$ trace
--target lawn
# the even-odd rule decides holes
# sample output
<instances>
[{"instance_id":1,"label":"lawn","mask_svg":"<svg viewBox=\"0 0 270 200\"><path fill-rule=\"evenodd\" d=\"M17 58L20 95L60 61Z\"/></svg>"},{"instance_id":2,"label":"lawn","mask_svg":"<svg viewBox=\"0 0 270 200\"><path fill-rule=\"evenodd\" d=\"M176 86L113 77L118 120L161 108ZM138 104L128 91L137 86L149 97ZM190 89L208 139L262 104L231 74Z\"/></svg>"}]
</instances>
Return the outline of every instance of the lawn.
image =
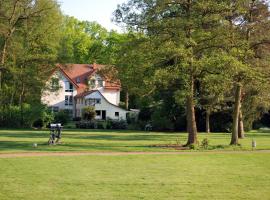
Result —
<instances>
[{"instance_id":1,"label":"lawn","mask_svg":"<svg viewBox=\"0 0 270 200\"><path fill-rule=\"evenodd\" d=\"M53 200L70 199L111 200L109 199L122 200L144 199L151 200L190 199L194 200L198 199L251 199L266 200L270 199L270 153L266 151L239 151L229 152L234 149L227 146L230 140L230 134L220 133L206 134L202 133L199 137L200 141L205 138L209 139L211 147L222 145L223 147L212 151L213 153L195 151L191 154L167 155L102 155L60 156L5 158L0 158L0 200L38 200L49 199ZM54 146L45 145L48 138L48 131L44 130L39 131L29 130L0 130L0 153L33 152L124 152L143 151L147 152L154 151L175 151L177 150L151 147L155 145L185 143L187 134L182 133L152 133L128 131L107 131L65 130L63 136L63 144ZM245 139L241 140L242 146L234 150L250 150L252 137L257 141L258 149L270 149L270 134L266 132L250 132ZM33 148L32 143L37 143L39 148Z\"/></svg>"},{"instance_id":2,"label":"lawn","mask_svg":"<svg viewBox=\"0 0 270 200\"><path fill-rule=\"evenodd\" d=\"M266 200L270 199L270 153L249 152L242 154L237 152L233 154L217 154L179 155L137 155L115 156L92 156L48 157L20 158L4 158L0 159L0 199L7 200L39 200L48 199L53 200L70 199L83 200L87 199L94 200L131 200L135 199L160 200L199 199L233 199L237 200L241 199L245 200L250 199Z\"/></svg>"},{"instance_id":3,"label":"lawn","mask_svg":"<svg viewBox=\"0 0 270 200\"><path fill-rule=\"evenodd\" d=\"M151 132L119 131L104 131L82 130L64 130L63 135L63 144L54 146L48 146L47 143L49 135L48 130L0 130L0 153L15 152L59 152L74 151L111 152L150 151L176 151L172 149L157 147L153 147L153 145L178 144L180 143L184 144L186 142L187 134L185 133L165 133ZM257 149L270 149L270 133L266 132L258 132L254 131L246 134L246 139L240 140L241 146L232 148L228 145L230 141L230 134L226 133L215 133L207 134L203 133L199 134L199 139L201 142L204 138L208 138L210 144L210 148L215 148L215 150L251 150L251 143L252 139L255 139L257 143ZM38 147L33 149L33 143L37 143Z\"/></svg>"}]
</instances>

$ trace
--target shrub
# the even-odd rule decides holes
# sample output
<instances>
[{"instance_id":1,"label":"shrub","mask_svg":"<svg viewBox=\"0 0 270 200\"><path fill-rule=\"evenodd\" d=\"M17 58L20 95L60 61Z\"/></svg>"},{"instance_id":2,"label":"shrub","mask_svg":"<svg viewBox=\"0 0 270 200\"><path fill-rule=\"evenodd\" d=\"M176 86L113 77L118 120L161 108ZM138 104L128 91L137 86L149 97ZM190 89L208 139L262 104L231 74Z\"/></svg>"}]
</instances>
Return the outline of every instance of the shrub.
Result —
<instances>
[{"instance_id":1,"label":"shrub","mask_svg":"<svg viewBox=\"0 0 270 200\"><path fill-rule=\"evenodd\" d=\"M174 130L174 125L168 118L168 116L163 115L162 111L158 109L158 110L155 111L152 116L152 124L153 130L160 131L169 131Z\"/></svg>"},{"instance_id":2,"label":"shrub","mask_svg":"<svg viewBox=\"0 0 270 200\"><path fill-rule=\"evenodd\" d=\"M87 129L97 129L97 122L95 121L81 121L76 123L76 128Z\"/></svg>"},{"instance_id":3,"label":"shrub","mask_svg":"<svg viewBox=\"0 0 270 200\"><path fill-rule=\"evenodd\" d=\"M106 123L101 121L98 121L97 124L97 129L106 129Z\"/></svg>"},{"instance_id":4,"label":"shrub","mask_svg":"<svg viewBox=\"0 0 270 200\"><path fill-rule=\"evenodd\" d=\"M84 107L82 111L82 115L84 120L86 120L90 121L94 119L95 119L96 115L95 107L91 106L86 106L88 107Z\"/></svg>"},{"instance_id":5,"label":"shrub","mask_svg":"<svg viewBox=\"0 0 270 200\"><path fill-rule=\"evenodd\" d=\"M80 117L76 117L72 119L74 120L72 121L81 121L83 119Z\"/></svg>"},{"instance_id":6,"label":"shrub","mask_svg":"<svg viewBox=\"0 0 270 200\"><path fill-rule=\"evenodd\" d=\"M64 110L60 110L59 112L55 113L55 115L54 122L57 123L61 123L63 125L67 124L71 119L69 112L70 111Z\"/></svg>"},{"instance_id":7,"label":"shrub","mask_svg":"<svg viewBox=\"0 0 270 200\"><path fill-rule=\"evenodd\" d=\"M208 149L209 145L209 140L206 138L204 138L201 143L201 147L204 149Z\"/></svg>"},{"instance_id":8,"label":"shrub","mask_svg":"<svg viewBox=\"0 0 270 200\"><path fill-rule=\"evenodd\" d=\"M46 108L45 106L38 103L36 104L32 104L32 105L24 103L22 106L7 106L1 109L0 112L0 116L2 116L0 119L0 126L3 127L11 127L16 128L21 127L30 128L35 123L40 126L45 122L43 121L47 121L52 118L46 112Z\"/></svg>"},{"instance_id":9,"label":"shrub","mask_svg":"<svg viewBox=\"0 0 270 200\"><path fill-rule=\"evenodd\" d=\"M195 150L199 148L198 147L196 144L193 144L189 145L189 147L191 150Z\"/></svg>"},{"instance_id":10,"label":"shrub","mask_svg":"<svg viewBox=\"0 0 270 200\"><path fill-rule=\"evenodd\" d=\"M107 129L127 129L128 125L126 121L124 120L119 120L121 121L115 120L107 120Z\"/></svg>"}]
</instances>

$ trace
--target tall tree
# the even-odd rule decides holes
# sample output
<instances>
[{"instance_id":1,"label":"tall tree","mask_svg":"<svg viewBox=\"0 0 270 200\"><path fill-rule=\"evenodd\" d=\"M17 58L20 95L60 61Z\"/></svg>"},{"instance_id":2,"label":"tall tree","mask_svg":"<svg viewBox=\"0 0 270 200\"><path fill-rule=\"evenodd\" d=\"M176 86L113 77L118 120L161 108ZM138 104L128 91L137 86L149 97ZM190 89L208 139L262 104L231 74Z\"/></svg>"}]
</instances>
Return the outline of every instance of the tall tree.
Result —
<instances>
[{"instance_id":1,"label":"tall tree","mask_svg":"<svg viewBox=\"0 0 270 200\"><path fill-rule=\"evenodd\" d=\"M35 1L20 0L12 1L2 1L0 5L0 44L2 60L1 70L2 70L1 85L0 101L1 121L5 120L6 117L3 112L11 113L12 106L20 106L21 124L25 121L23 118L23 110L25 103L33 105L40 102L41 91L44 85L46 78L52 69L56 59L59 35L59 25L61 22L61 14L58 3L53 0L39 0Z\"/></svg>"},{"instance_id":2,"label":"tall tree","mask_svg":"<svg viewBox=\"0 0 270 200\"><path fill-rule=\"evenodd\" d=\"M119 23L124 23L136 30L144 31L155 44L154 50L160 53L156 61L155 69L168 71L172 74L174 78L183 80L184 87L175 94L179 98L184 97L186 105L188 140L186 145L197 143L197 131L195 113L196 85L199 76L206 72L200 62L200 61L206 53L211 58L211 50L220 48L219 43L221 34L220 29L222 17L221 13L226 10L223 1L216 1L210 0L196 1L190 0L180 1L130 0L129 2L118 7L118 9L114 12Z\"/></svg>"},{"instance_id":3,"label":"tall tree","mask_svg":"<svg viewBox=\"0 0 270 200\"><path fill-rule=\"evenodd\" d=\"M238 144L238 138L244 137L243 132L243 116L241 103L244 99L242 98L246 86L248 82L261 83L262 77L264 77L268 70L267 69L264 60L257 56L255 53L259 51L255 48L264 49L269 43L269 16L268 5L266 1L254 0L244 0L240 1L230 1L229 11L226 17L228 24L224 26L227 30L228 36L226 40L228 43L228 53L239 60L240 64L241 65L235 66L234 75L233 74L235 85L235 101L233 119L233 123L231 143L233 145Z\"/></svg>"}]
</instances>

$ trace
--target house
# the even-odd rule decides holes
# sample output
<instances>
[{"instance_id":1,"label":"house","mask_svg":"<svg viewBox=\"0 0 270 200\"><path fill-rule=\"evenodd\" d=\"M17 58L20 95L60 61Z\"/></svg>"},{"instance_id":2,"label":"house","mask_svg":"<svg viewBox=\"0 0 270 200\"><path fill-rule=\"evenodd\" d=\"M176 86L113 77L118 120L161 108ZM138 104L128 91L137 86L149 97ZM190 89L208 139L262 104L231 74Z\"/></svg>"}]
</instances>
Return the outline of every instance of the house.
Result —
<instances>
[{"instance_id":1,"label":"house","mask_svg":"<svg viewBox=\"0 0 270 200\"><path fill-rule=\"evenodd\" d=\"M104 120L110 118L110 119L119 120L121 119L126 120L127 111L124 109L119 107L121 85L119 80L112 80L106 76L99 73L101 69L106 66L95 64L90 65L88 64L70 64L62 65L58 64L52 73L52 74L47 83L42 95L42 102L51 108L54 112L58 112L60 110L68 110L73 117L82 117L82 109L86 106L94 106L96 111L96 119Z\"/></svg>"}]
</instances>

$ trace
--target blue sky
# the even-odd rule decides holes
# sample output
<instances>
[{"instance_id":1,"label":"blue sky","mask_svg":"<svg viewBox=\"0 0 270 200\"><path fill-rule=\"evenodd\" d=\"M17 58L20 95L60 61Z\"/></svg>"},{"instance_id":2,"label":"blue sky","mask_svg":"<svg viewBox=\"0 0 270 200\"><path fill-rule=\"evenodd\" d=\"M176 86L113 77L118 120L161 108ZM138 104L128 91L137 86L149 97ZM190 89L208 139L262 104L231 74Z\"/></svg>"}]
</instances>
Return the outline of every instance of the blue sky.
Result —
<instances>
[{"instance_id":1,"label":"blue sky","mask_svg":"<svg viewBox=\"0 0 270 200\"><path fill-rule=\"evenodd\" d=\"M96 21L109 30L114 29L120 31L122 29L115 25L111 21L113 11L117 8L117 4L120 4L127 1L128 0L58 0L61 6L62 11L66 14L72 16L73 16L81 20Z\"/></svg>"}]
</instances>

